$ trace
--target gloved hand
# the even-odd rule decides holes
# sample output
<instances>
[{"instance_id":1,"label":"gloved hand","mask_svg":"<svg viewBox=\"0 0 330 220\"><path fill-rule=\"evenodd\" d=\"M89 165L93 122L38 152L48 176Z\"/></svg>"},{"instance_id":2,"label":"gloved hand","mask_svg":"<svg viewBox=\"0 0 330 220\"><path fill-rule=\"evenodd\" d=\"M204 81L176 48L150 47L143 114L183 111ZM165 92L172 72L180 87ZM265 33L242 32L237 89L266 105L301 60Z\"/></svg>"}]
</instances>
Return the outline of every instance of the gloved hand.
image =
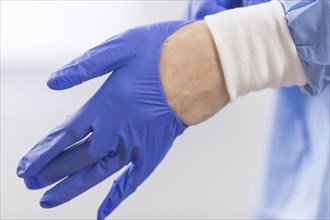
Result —
<instances>
[{"instance_id":1,"label":"gloved hand","mask_svg":"<svg viewBox=\"0 0 330 220\"><path fill-rule=\"evenodd\" d=\"M160 52L164 40L174 32L189 22L175 21L155 24L133 29L111 38L100 45L90 50L50 76L48 86L53 89L58 90L66 89L107 73L113 71L99 90L78 110L36 144L20 161L17 170L17 175L23 178L27 187L31 189L39 189L59 181L59 183L45 193L40 202L41 206L47 208L55 207L72 199L99 183L126 165L129 166L114 183L110 191L104 200L98 211L98 219L104 219L148 177L162 160L172 145L175 138L187 128L176 116L169 106L165 98L160 81L158 66ZM84 138L90 134L91 138Z\"/></svg>"}]
</instances>

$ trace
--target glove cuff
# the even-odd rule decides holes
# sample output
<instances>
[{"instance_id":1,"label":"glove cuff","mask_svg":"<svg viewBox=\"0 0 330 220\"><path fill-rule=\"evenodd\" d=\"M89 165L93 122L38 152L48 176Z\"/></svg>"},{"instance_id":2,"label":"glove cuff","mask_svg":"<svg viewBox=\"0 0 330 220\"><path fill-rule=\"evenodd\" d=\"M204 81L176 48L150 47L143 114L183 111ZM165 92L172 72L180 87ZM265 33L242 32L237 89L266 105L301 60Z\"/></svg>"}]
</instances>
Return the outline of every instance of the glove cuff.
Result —
<instances>
[{"instance_id":1,"label":"glove cuff","mask_svg":"<svg viewBox=\"0 0 330 220\"><path fill-rule=\"evenodd\" d=\"M246 94L250 92L268 88L278 89L282 86L291 86L296 85L301 86L307 83L305 76L296 48L289 31L282 6L278 1L271 2L248 7L225 11L214 15L206 16L205 19L213 35L216 44L224 74L226 84L231 101L233 101L238 97Z\"/></svg>"}]
</instances>

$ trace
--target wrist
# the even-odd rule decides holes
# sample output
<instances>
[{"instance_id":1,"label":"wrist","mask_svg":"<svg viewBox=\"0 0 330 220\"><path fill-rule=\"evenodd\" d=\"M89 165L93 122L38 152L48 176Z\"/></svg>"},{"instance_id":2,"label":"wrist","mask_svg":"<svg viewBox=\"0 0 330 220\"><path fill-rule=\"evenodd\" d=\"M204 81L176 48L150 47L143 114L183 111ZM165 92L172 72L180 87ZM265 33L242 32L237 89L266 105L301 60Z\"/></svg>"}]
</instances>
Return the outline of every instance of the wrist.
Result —
<instances>
[{"instance_id":1,"label":"wrist","mask_svg":"<svg viewBox=\"0 0 330 220\"><path fill-rule=\"evenodd\" d=\"M192 125L197 124L209 118L225 106L229 101L229 97L227 91L221 66L216 47L211 33L205 21L198 21L182 28L167 38L164 42L160 57L160 77L165 95L170 106L182 122L188 125Z\"/></svg>"}]
</instances>

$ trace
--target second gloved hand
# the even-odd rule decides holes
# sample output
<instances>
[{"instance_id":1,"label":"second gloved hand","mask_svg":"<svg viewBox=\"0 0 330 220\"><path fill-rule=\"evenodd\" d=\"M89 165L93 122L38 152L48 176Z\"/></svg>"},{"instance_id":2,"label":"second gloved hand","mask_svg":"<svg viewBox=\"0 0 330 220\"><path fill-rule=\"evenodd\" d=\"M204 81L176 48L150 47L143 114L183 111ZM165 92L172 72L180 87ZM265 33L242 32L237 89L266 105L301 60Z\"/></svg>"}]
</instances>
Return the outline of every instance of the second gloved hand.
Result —
<instances>
[{"instance_id":1,"label":"second gloved hand","mask_svg":"<svg viewBox=\"0 0 330 220\"><path fill-rule=\"evenodd\" d=\"M187 128L176 116L169 106L165 98L160 81L158 65L160 52L165 39L174 32L189 22L173 21L175 22L165 22L133 29L116 36L108 40L84 54L53 74L48 81L48 86L53 89L60 90L72 87L88 80L113 71L111 75L97 92L76 112L70 116L41 140L23 157L19 163L17 171L18 176L23 178L28 188L33 189L39 189L54 183L59 182L44 194L40 202L41 206L47 208L55 207L72 199L104 180L126 165L129 166L115 182L99 209L97 218L104 219L148 177L162 160L172 145L175 138ZM83 142L78 142L91 133L91 137Z\"/></svg>"}]
</instances>

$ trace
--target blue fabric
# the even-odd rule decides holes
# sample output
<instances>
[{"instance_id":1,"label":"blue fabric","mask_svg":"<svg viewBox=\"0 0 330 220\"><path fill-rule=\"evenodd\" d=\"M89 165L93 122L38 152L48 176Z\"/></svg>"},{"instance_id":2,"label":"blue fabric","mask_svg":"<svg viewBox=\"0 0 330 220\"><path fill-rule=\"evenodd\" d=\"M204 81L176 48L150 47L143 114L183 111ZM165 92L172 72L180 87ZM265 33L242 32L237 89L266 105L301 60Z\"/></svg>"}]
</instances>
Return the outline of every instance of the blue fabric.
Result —
<instances>
[{"instance_id":1,"label":"blue fabric","mask_svg":"<svg viewBox=\"0 0 330 220\"><path fill-rule=\"evenodd\" d=\"M280 1L283 6L291 35L293 39L306 76L308 80L308 84L301 89L314 96L320 94L326 86L330 84L330 1L324 0L294 1L282 0ZM211 0L207 1L193 0L194 1L189 1L186 13L185 14L186 18L191 18L200 19L208 15L237 7L247 6L267 2L269 0Z\"/></svg>"},{"instance_id":2,"label":"blue fabric","mask_svg":"<svg viewBox=\"0 0 330 220\"><path fill-rule=\"evenodd\" d=\"M185 10L184 18L188 18L201 19L208 15L214 14L224 10L230 9L243 6L242 5L242 0L224 0L220 1L216 0L196 0L192 1L189 1L188 4L186 12Z\"/></svg>"},{"instance_id":3,"label":"blue fabric","mask_svg":"<svg viewBox=\"0 0 330 220\"><path fill-rule=\"evenodd\" d=\"M285 12L288 26L302 64L308 83L302 90L316 97L311 97L300 92L298 88L283 88L278 93L272 131L268 146L266 160L253 213L254 218L262 220L267 219L330 219L330 127L330 90L329 86L330 80L330 13L329 1L325 0L294 1L280 0ZM254 4L252 2L246 5Z\"/></svg>"},{"instance_id":4,"label":"blue fabric","mask_svg":"<svg viewBox=\"0 0 330 220\"><path fill-rule=\"evenodd\" d=\"M308 84L303 89L312 95L318 95L330 82L330 0L298 1L293 1L281 0L280 2L284 7L289 29L296 46L303 68L308 80Z\"/></svg>"},{"instance_id":5,"label":"blue fabric","mask_svg":"<svg viewBox=\"0 0 330 220\"><path fill-rule=\"evenodd\" d=\"M275 114L272 131L267 150L267 155L263 169L262 180L256 198L255 208L253 212L254 218L263 220L268 219L330 219L330 184L329 180L330 174L330 139L329 135L330 109L329 65L330 61L329 54L330 46L329 1L320 0L300 1L288 1L282 0L281 2L284 8L290 32L294 41L309 83L302 89L313 95L319 95L315 97L303 94L297 87L281 89L277 95ZM201 17L188 17L188 19L201 18L214 13L208 13L206 8L199 8L195 5L193 14ZM237 8L266 2L269 0L245 0L237 1ZM231 8L232 4L225 5L229 2L220 0L214 1L210 0L208 4L222 5L218 12ZM190 1L188 9L189 11L195 1Z\"/></svg>"},{"instance_id":6,"label":"blue fabric","mask_svg":"<svg viewBox=\"0 0 330 220\"><path fill-rule=\"evenodd\" d=\"M288 88L281 89L278 93L272 131L268 146L265 163L263 167L263 171L253 214L256 219L330 219L330 204L329 200L330 196L329 167L330 144L329 135L330 131L329 127L330 121L330 101L329 97L330 87L328 86L325 91L316 97L312 97L301 92L298 87Z\"/></svg>"},{"instance_id":7,"label":"blue fabric","mask_svg":"<svg viewBox=\"0 0 330 220\"><path fill-rule=\"evenodd\" d=\"M48 86L53 89L60 90L72 87L88 80L112 71L114 71L95 94L76 112L69 117L34 146L21 160L17 169L17 175L23 178L27 187L31 189L39 189L59 182L46 192L41 199L40 203L42 207L49 208L57 206L70 200L94 186L125 166L129 165L115 182L98 210L98 219L104 219L146 179L163 159L171 147L174 141L187 127L176 116L169 106L163 93L160 81L158 68L159 56L164 40L171 34L189 22L179 21L173 21L144 26L127 31L108 40L84 54L53 74L48 81Z\"/></svg>"}]
</instances>

